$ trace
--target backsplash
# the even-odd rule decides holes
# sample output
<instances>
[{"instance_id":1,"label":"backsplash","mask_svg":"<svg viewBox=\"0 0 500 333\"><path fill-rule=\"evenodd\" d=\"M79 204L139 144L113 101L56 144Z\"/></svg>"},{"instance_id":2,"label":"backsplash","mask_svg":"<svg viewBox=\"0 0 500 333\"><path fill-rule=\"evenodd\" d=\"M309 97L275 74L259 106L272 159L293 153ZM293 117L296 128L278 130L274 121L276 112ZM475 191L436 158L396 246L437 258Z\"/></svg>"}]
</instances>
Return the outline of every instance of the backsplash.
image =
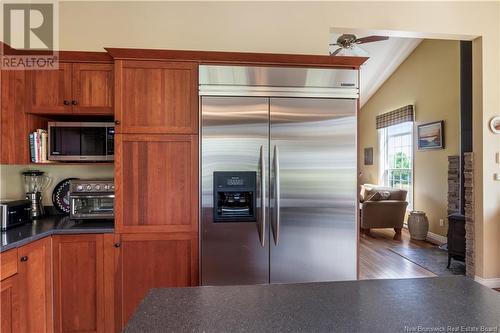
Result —
<instances>
[{"instance_id":1,"label":"backsplash","mask_svg":"<svg viewBox=\"0 0 500 333\"><path fill-rule=\"evenodd\" d=\"M113 165L97 165L92 165L8 165L0 165L0 180L1 186L0 199L22 199L25 195L23 178L21 174L24 170L31 169L36 169L46 172L52 179L50 186L43 194L43 204L47 206L52 206L52 192L55 185L62 180L68 178L80 178L84 179L97 178L114 178L114 169Z\"/></svg>"}]
</instances>

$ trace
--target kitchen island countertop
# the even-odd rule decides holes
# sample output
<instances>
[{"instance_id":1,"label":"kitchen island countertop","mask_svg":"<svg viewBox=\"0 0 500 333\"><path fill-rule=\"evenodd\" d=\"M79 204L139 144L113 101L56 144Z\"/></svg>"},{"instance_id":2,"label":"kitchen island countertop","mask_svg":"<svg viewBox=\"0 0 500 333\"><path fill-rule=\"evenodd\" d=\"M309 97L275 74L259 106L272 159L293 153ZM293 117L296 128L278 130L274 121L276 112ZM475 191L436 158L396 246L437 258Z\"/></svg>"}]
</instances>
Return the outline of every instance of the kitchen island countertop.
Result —
<instances>
[{"instance_id":1,"label":"kitchen island countertop","mask_svg":"<svg viewBox=\"0 0 500 333\"><path fill-rule=\"evenodd\" d=\"M81 222L79 221L70 220L69 216L61 215L49 215L39 220L1 232L1 243L0 252L2 252L25 245L39 239L56 234L73 234L96 233L114 233L114 223L112 220L102 221L92 221L90 220Z\"/></svg>"},{"instance_id":2,"label":"kitchen island countertop","mask_svg":"<svg viewBox=\"0 0 500 333\"><path fill-rule=\"evenodd\" d=\"M464 277L437 277L430 278L311 283L213 287L151 289L128 323L125 332L329 332L461 332L500 331L500 294Z\"/></svg>"}]
</instances>

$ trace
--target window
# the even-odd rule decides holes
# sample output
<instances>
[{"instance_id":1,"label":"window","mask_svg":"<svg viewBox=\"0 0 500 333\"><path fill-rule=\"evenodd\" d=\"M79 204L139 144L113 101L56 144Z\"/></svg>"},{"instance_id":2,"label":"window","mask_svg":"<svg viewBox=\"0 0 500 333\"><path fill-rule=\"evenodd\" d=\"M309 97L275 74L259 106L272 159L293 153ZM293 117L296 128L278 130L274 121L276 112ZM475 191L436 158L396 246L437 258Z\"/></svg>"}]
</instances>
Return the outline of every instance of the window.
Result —
<instances>
[{"instance_id":1,"label":"window","mask_svg":"<svg viewBox=\"0 0 500 333\"><path fill-rule=\"evenodd\" d=\"M404 189L408 191L407 200L409 202L408 209L413 210L413 122L405 122L399 124L379 129L380 153L379 159L380 173L380 183L390 187Z\"/></svg>"}]
</instances>

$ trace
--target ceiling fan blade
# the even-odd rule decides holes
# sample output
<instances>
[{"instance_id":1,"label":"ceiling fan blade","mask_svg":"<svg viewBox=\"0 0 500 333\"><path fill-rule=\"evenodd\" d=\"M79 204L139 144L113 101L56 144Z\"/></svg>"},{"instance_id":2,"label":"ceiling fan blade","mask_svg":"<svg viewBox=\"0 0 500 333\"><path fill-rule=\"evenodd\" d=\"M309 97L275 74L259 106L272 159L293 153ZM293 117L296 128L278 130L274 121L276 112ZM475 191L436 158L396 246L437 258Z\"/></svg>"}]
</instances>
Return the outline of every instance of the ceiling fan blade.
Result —
<instances>
[{"instance_id":1,"label":"ceiling fan blade","mask_svg":"<svg viewBox=\"0 0 500 333\"><path fill-rule=\"evenodd\" d=\"M360 38L355 41L356 44L361 44L373 42L385 40L389 39L389 37L385 36L369 36L361 38Z\"/></svg>"},{"instance_id":2,"label":"ceiling fan blade","mask_svg":"<svg viewBox=\"0 0 500 333\"><path fill-rule=\"evenodd\" d=\"M340 44L337 43L330 43L329 46L336 46Z\"/></svg>"},{"instance_id":3,"label":"ceiling fan blade","mask_svg":"<svg viewBox=\"0 0 500 333\"><path fill-rule=\"evenodd\" d=\"M329 54L332 56L334 56L338 54L342 49L343 48L339 48L332 53Z\"/></svg>"}]
</instances>

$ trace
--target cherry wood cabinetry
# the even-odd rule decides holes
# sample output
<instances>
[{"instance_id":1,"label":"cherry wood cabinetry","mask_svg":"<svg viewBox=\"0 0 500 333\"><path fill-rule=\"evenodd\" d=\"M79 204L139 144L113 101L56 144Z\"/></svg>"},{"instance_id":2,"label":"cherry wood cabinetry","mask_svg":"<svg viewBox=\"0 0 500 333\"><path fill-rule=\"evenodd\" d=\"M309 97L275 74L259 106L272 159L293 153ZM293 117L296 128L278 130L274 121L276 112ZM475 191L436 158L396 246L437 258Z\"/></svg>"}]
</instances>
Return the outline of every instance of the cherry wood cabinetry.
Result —
<instances>
[{"instance_id":1,"label":"cherry wood cabinetry","mask_svg":"<svg viewBox=\"0 0 500 333\"><path fill-rule=\"evenodd\" d=\"M27 71L26 90L26 112L36 114L53 115L69 115L73 114L80 115L90 114L103 115L113 115L113 64L86 63L66 63L60 62L58 70L43 70Z\"/></svg>"},{"instance_id":2,"label":"cherry wood cabinetry","mask_svg":"<svg viewBox=\"0 0 500 333\"><path fill-rule=\"evenodd\" d=\"M198 231L198 137L194 135L130 135L116 135L115 164L115 185L116 189L115 210L115 230L120 233L125 232L189 232Z\"/></svg>"},{"instance_id":3,"label":"cherry wood cabinetry","mask_svg":"<svg viewBox=\"0 0 500 333\"><path fill-rule=\"evenodd\" d=\"M71 112L71 98L72 94L71 89L71 71L72 65L68 63L60 63L58 70L41 70L27 71L26 92L27 96L26 101L26 110L31 113L54 114L65 114Z\"/></svg>"},{"instance_id":4,"label":"cherry wood cabinetry","mask_svg":"<svg viewBox=\"0 0 500 333\"><path fill-rule=\"evenodd\" d=\"M27 115L24 111L26 96L26 92L25 88L26 82L26 71L18 70L2 70L0 73L1 77L0 120L0 164L28 164L30 158L29 154L28 133L37 128L44 127L46 122L41 118L34 115Z\"/></svg>"},{"instance_id":5,"label":"cherry wood cabinetry","mask_svg":"<svg viewBox=\"0 0 500 333\"><path fill-rule=\"evenodd\" d=\"M143 61L124 61L118 60L115 65L116 85L116 109L117 133L141 133L150 134L154 133L171 134L196 134L198 130L198 64L193 62Z\"/></svg>"},{"instance_id":6,"label":"cherry wood cabinetry","mask_svg":"<svg viewBox=\"0 0 500 333\"><path fill-rule=\"evenodd\" d=\"M18 248L18 269L19 303L20 332L53 332L52 309L52 279L51 244L51 238L48 237Z\"/></svg>"},{"instance_id":7,"label":"cherry wood cabinetry","mask_svg":"<svg viewBox=\"0 0 500 333\"><path fill-rule=\"evenodd\" d=\"M20 332L19 302L19 286L18 275L16 274L0 282L1 286L1 303L0 307L1 321L0 331L3 333L13 333Z\"/></svg>"},{"instance_id":8,"label":"cherry wood cabinetry","mask_svg":"<svg viewBox=\"0 0 500 333\"><path fill-rule=\"evenodd\" d=\"M17 270L18 258L18 254L17 249L13 249L0 254L0 272L1 278L0 287L1 291L0 306L1 321L0 332L13 333L18 332L20 328L19 305L19 286Z\"/></svg>"},{"instance_id":9,"label":"cherry wood cabinetry","mask_svg":"<svg viewBox=\"0 0 500 333\"><path fill-rule=\"evenodd\" d=\"M105 288L108 287L106 283L104 263L104 236L113 237L113 235L93 234L85 235L58 235L53 237L54 296L54 332L106 332L106 327L113 324L114 318L108 318L105 311L106 297ZM112 324L107 323L108 319Z\"/></svg>"},{"instance_id":10,"label":"cherry wood cabinetry","mask_svg":"<svg viewBox=\"0 0 500 333\"><path fill-rule=\"evenodd\" d=\"M121 326L123 328L150 288L177 287L196 286L198 282L198 238L197 233L156 233L154 234L124 234L120 235L119 249L116 253L116 263L119 274L116 281L118 294L117 305L117 316Z\"/></svg>"},{"instance_id":11,"label":"cherry wood cabinetry","mask_svg":"<svg viewBox=\"0 0 500 333\"><path fill-rule=\"evenodd\" d=\"M80 114L107 114L114 115L113 104L113 92L114 88L113 79L113 64L108 64L76 63L72 65L72 112Z\"/></svg>"}]
</instances>

